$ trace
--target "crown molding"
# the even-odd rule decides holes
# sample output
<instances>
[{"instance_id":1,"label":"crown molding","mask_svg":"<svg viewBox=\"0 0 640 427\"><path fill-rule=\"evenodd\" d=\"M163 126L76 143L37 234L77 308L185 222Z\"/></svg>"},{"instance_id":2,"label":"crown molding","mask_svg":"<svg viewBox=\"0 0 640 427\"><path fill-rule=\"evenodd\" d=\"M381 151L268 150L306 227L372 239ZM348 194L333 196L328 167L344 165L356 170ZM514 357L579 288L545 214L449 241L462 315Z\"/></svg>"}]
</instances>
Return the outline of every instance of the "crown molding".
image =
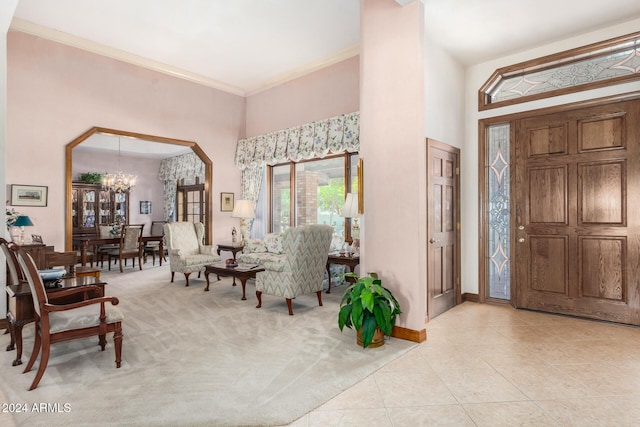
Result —
<instances>
[{"instance_id":1,"label":"crown molding","mask_svg":"<svg viewBox=\"0 0 640 427\"><path fill-rule=\"evenodd\" d=\"M63 32L46 27L18 18L14 17L9 29L29 34L53 41L90 52L172 76L237 95L246 96L246 92L242 89L198 74L133 54Z\"/></svg>"},{"instance_id":2,"label":"crown molding","mask_svg":"<svg viewBox=\"0 0 640 427\"><path fill-rule=\"evenodd\" d=\"M29 34L124 62L179 78L229 93L245 97L256 94L350 58L360 54L360 44L355 44L326 57L271 79L266 82L248 90L224 83L189 71L117 49L28 21L14 17L9 29Z\"/></svg>"},{"instance_id":3,"label":"crown molding","mask_svg":"<svg viewBox=\"0 0 640 427\"><path fill-rule=\"evenodd\" d=\"M333 54L314 62L310 63L274 78L254 88L247 90L246 96L254 95L267 90L316 71L340 62L360 54L360 44L358 43L347 47Z\"/></svg>"}]
</instances>

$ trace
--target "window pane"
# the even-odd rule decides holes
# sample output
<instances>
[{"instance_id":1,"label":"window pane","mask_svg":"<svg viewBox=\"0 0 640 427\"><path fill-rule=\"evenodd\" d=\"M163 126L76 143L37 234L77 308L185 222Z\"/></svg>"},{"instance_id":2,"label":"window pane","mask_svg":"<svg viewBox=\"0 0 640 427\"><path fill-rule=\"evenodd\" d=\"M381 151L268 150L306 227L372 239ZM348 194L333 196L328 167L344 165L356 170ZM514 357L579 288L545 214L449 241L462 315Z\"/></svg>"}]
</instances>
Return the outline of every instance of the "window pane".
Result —
<instances>
[{"instance_id":1,"label":"window pane","mask_svg":"<svg viewBox=\"0 0 640 427\"><path fill-rule=\"evenodd\" d=\"M340 214L344 204L345 192L344 157L332 159L313 161L296 164L296 226L302 226L310 224L327 224L332 226L338 235L344 235L344 219Z\"/></svg>"},{"instance_id":2,"label":"window pane","mask_svg":"<svg viewBox=\"0 0 640 427\"><path fill-rule=\"evenodd\" d=\"M290 179L290 164L275 166L272 169L271 187L272 193L272 205L271 210L272 214L271 219L272 222L271 227L272 232L277 233L283 232L290 225L290 202L291 198Z\"/></svg>"},{"instance_id":3,"label":"window pane","mask_svg":"<svg viewBox=\"0 0 640 427\"><path fill-rule=\"evenodd\" d=\"M495 125L488 128L488 195L489 203L488 246L489 294L489 298L510 299L510 216L509 159L510 127L508 123L501 125Z\"/></svg>"},{"instance_id":4,"label":"window pane","mask_svg":"<svg viewBox=\"0 0 640 427\"><path fill-rule=\"evenodd\" d=\"M358 191L358 179L357 172L359 157L357 154L350 156L350 176L351 188L350 192L357 193Z\"/></svg>"}]
</instances>

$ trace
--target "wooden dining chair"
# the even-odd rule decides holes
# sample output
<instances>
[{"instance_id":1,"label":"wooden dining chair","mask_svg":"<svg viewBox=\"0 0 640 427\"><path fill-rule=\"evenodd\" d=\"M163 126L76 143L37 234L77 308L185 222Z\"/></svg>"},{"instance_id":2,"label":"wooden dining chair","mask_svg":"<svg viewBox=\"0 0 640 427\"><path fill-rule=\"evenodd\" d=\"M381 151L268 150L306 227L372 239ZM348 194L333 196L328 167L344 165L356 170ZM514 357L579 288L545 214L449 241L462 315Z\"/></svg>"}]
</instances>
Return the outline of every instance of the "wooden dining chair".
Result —
<instances>
[{"instance_id":1,"label":"wooden dining chair","mask_svg":"<svg viewBox=\"0 0 640 427\"><path fill-rule=\"evenodd\" d=\"M75 276L75 267L77 260L77 256L76 251L61 252L57 252L45 252L45 268L49 269L57 267L64 267L66 271L65 276Z\"/></svg>"},{"instance_id":2,"label":"wooden dining chair","mask_svg":"<svg viewBox=\"0 0 640 427\"><path fill-rule=\"evenodd\" d=\"M111 270L111 261L118 258L119 262L120 272L123 272L123 261L126 266L126 259L133 259L133 266L135 269L135 260L138 259L139 269L142 270L143 244L141 238L144 226L144 224L128 224L122 226L120 241L118 249L113 249L106 252L108 260L108 269Z\"/></svg>"},{"instance_id":3,"label":"wooden dining chair","mask_svg":"<svg viewBox=\"0 0 640 427\"><path fill-rule=\"evenodd\" d=\"M106 350L106 333L113 333L116 367L120 368L121 364L122 342L122 324L123 316L120 310L114 306L120 303L116 297L104 297L92 298L69 304L59 305L50 303L41 277L38 272L31 256L22 249L16 247L11 250L17 250L17 258L29 284L33 301L35 320L35 333L33 351L23 373L29 372L41 353L40 362L36 375L29 389L33 390L37 387L47 367L51 344L79 338L98 336L101 350ZM87 292L87 287L77 287L56 291L57 297L66 297Z\"/></svg>"},{"instance_id":4,"label":"wooden dining chair","mask_svg":"<svg viewBox=\"0 0 640 427\"><path fill-rule=\"evenodd\" d=\"M15 252L11 250L11 247L16 245L0 237L0 246L5 256L8 269L9 273L9 280L6 285L17 285L21 283L26 283L26 279L19 265Z\"/></svg>"},{"instance_id":5,"label":"wooden dining chair","mask_svg":"<svg viewBox=\"0 0 640 427\"><path fill-rule=\"evenodd\" d=\"M144 263L148 262L147 261L147 255L151 254L154 267L156 255L161 256L165 262L167 257L165 255L167 251L166 246L167 245L163 245L163 254L160 254L160 241L153 241L145 243L147 244L144 247ZM152 221L151 226L151 236L164 236L164 225L168 221Z\"/></svg>"}]
</instances>

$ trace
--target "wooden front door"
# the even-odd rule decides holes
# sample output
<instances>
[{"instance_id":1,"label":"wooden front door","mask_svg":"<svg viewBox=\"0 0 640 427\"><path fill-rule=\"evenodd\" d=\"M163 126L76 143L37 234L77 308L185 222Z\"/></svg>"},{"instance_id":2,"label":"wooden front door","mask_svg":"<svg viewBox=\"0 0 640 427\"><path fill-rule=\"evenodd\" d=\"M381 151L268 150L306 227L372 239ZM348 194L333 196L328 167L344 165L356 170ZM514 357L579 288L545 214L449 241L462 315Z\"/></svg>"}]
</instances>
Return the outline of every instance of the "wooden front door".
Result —
<instances>
[{"instance_id":1,"label":"wooden front door","mask_svg":"<svg viewBox=\"0 0 640 427\"><path fill-rule=\"evenodd\" d=\"M459 223L459 150L428 138L428 241L427 245L428 263L427 305L429 318L432 318L448 310L460 302L460 286Z\"/></svg>"},{"instance_id":2,"label":"wooden front door","mask_svg":"<svg viewBox=\"0 0 640 427\"><path fill-rule=\"evenodd\" d=\"M640 100L609 104L572 111L518 120L515 124L515 151L513 193L515 215L512 233L515 239L516 303L518 307L640 325L640 270L640 204L636 201L640 192Z\"/></svg>"}]
</instances>

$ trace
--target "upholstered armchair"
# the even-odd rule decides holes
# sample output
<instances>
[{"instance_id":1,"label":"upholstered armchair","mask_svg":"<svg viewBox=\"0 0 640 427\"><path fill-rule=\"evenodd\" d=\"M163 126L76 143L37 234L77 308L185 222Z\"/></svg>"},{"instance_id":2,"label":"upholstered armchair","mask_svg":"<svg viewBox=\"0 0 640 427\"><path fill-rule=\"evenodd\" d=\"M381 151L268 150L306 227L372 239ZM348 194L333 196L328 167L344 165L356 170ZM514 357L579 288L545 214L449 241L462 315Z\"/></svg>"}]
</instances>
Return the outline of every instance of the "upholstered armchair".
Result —
<instances>
[{"instance_id":1,"label":"upholstered armchair","mask_svg":"<svg viewBox=\"0 0 640 427\"><path fill-rule=\"evenodd\" d=\"M282 235L283 250L285 257L279 261L268 261L264 263L265 272L256 273L256 294L258 301L257 308L260 308L262 303L261 294L263 293L286 298L289 315L293 315L292 304L292 299L298 296L315 292L317 296L319 305L322 306L323 279L333 232L333 227L326 225L309 225L301 227L289 228Z\"/></svg>"},{"instance_id":2,"label":"upholstered armchair","mask_svg":"<svg viewBox=\"0 0 640 427\"><path fill-rule=\"evenodd\" d=\"M186 282L185 286L189 286L189 274L196 272L200 273L205 270L205 265L220 261L220 257L214 253L214 247L203 244L204 234L204 226L202 223L180 222L172 222L164 225L165 242L168 250L171 274L171 282L174 281L175 272L179 272L184 273Z\"/></svg>"}]
</instances>

